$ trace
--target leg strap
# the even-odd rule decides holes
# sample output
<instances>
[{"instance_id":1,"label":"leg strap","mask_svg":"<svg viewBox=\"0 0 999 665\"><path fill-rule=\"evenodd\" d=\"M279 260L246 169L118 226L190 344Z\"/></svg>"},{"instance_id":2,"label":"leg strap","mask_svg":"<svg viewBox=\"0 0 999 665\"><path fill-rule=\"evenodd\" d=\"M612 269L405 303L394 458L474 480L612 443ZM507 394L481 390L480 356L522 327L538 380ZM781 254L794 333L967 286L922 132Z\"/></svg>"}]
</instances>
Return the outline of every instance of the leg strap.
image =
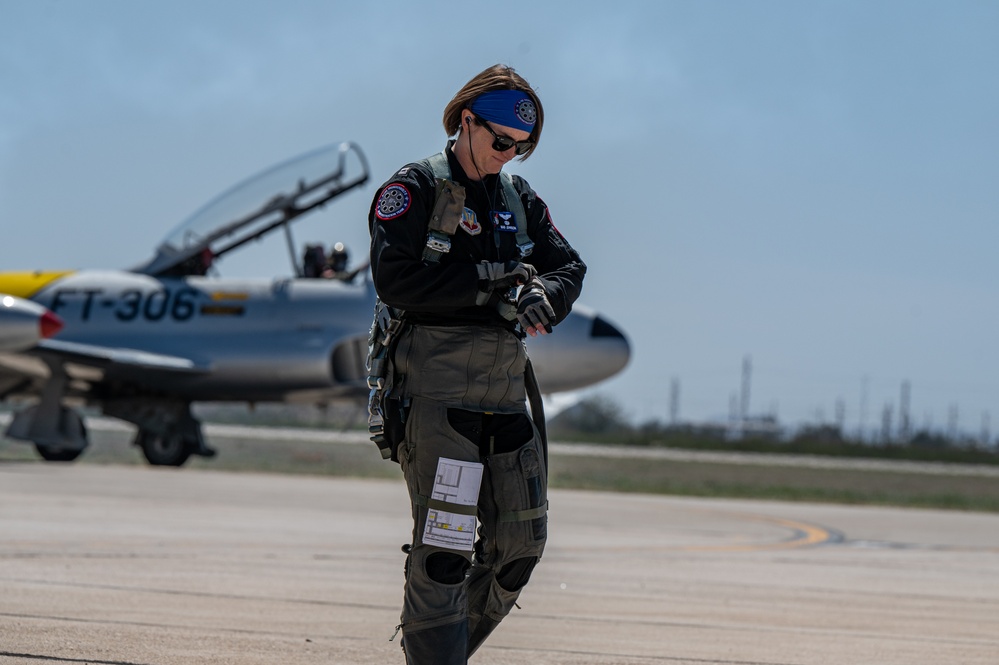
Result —
<instances>
[{"instance_id":1,"label":"leg strap","mask_svg":"<svg viewBox=\"0 0 999 665\"><path fill-rule=\"evenodd\" d=\"M533 520L544 516L549 508L547 500L544 505L530 509L518 511L511 511L501 512L498 517L498 522L515 522Z\"/></svg>"},{"instance_id":2,"label":"leg strap","mask_svg":"<svg viewBox=\"0 0 999 665\"><path fill-rule=\"evenodd\" d=\"M414 505L425 507L435 510L470 516L477 516L477 506L473 505L469 506L460 504L452 503L418 494L412 494L412 501Z\"/></svg>"}]
</instances>

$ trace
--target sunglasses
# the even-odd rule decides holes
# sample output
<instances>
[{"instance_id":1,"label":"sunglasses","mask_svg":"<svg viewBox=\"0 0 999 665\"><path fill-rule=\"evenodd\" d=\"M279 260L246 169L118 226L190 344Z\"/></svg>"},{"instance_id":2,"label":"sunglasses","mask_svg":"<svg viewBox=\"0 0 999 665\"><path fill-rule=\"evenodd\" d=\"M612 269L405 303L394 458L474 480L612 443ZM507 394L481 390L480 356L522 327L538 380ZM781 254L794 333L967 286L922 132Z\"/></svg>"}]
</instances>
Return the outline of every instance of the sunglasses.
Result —
<instances>
[{"instance_id":1,"label":"sunglasses","mask_svg":"<svg viewBox=\"0 0 999 665\"><path fill-rule=\"evenodd\" d=\"M498 152L504 152L514 147L516 148L516 155L520 156L525 154L535 146L535 141L516 141L510 137L498 135L487 122L475 116L473 121L478 125L486 128L494 138L492 145L493 149Z\"/></svg>"}]
</instances>

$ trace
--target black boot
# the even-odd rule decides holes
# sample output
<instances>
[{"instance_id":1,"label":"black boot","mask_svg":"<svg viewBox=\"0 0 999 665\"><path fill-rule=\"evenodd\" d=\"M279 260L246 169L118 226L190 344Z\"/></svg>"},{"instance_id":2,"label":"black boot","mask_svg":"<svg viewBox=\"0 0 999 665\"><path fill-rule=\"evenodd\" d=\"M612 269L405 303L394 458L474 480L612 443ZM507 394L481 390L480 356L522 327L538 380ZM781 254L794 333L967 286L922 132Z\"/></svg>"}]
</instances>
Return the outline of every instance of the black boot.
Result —
<instances>
[{"instance_id":1,"label":"black boot","mask_svg":"<svg viewBox=\"0 0 999 665\"><path fill-rule=\"evenodd\" d=\"M500 623L488 617L484 616L477 621L474 629L468 640L468 658L473 654L499 624Z\"/></svg>"}]
</instances>

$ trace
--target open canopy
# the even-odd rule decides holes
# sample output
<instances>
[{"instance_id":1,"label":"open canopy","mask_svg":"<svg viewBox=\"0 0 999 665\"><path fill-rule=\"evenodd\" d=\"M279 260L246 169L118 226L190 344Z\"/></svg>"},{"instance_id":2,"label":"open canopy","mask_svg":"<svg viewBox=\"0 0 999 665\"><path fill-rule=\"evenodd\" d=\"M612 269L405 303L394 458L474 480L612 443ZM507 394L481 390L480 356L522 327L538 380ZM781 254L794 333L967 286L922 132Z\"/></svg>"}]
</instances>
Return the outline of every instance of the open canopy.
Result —
<instances>
[{"instance_id":1,"label":"open canopy","mask_svg":"<svg viewBox=\"0 0 999 665\"><path fill-rule=\"evenodd\" d=\"M359 147L352 143L341 143L320 148L277 165L236 185L207 204L170 232L157 248L156 255L149 261L137 267L133 271L157 276L205 274L213 260L251 241L287 225L294 219L322 205L343 193L366 182L369 176L367 161Z\"/></svg>"}]
</instances>

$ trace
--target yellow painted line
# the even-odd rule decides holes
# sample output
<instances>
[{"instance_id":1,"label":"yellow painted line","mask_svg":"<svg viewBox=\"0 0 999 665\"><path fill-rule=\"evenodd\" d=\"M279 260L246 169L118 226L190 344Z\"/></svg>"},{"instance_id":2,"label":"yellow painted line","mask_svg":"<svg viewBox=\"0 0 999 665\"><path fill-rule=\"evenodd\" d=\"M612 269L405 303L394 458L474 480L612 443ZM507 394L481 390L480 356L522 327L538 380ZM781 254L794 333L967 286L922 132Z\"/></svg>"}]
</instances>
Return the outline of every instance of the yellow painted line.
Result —
<instances>
[{"instance_id":1,"label":"yellow painted line","mask_svg":"<svg viewBox=\"0 0 999 665\"><path fill-rule=\"evenodd\" d=\"M0 273L0 293L25 298L30 298L47 285L67 275L72 274L76 271L53 271L47 272L38 271L34 272L12 272Z\"/></svg>"},{"instance_id":2,"label":"yellow painted line","mask_svg":"<svg viewBox=\"0 0 999 665\"><path fill-rule=\"evenodd\" d=\"M719 515L738 521L749 521L762 522L791 532L789 538L778 540L768 539L767 534L752 535L739 532L736 528L725 526L716 528L725 529L730 535L728 544L706 545L650 545L646 547L624 546L600 547L602 551L622 552L651 551L662 553L667 552L716 552L725 553L787 550L838 542L842 539L841 534L817 525L782 518L763 515L710 509L689 508L690 512L698 512ZM747 542L754 538L759 542ZM735 539L741 542L730 542Z\"/></svg>"},{"instance_id":3,"label":"yellow painted line","mask_svg":"<svg viewBox=\"0 0 999 665\"><path fill-rule=\"evenodd\" d=\"M680 551L721 552L741 552L786 550L818 545L833 541L838 537L831 531L819 526L802 522L768 516L734 513L723 513L737 518L773 524L792 531L791 539L776 542L734 545L699 546L681 547Z\"/></svg>"}]
</instances>

